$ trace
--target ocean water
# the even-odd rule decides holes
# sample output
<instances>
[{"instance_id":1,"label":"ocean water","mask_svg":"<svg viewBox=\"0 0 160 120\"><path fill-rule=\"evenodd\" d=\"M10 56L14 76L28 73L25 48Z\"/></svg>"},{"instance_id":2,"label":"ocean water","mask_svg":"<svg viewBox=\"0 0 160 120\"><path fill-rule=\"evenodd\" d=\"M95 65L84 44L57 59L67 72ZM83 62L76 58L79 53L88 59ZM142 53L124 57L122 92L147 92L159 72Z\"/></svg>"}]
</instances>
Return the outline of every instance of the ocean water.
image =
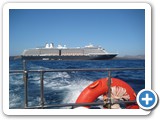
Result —
<instances>
[{"instance_id":1,"label":"ocean water","mask_svg":"<svg viewBox=\"0 0 160 120\"><path fill-rule=\"evenodd\" d=\"M46 105L52 104L75 103L76 100L83 89L94 81L98 79L107 77L108 73L104 71L105 72L101 72L89 71L90 72L82 71L72 71L70 72L49 72L44 74L44 100ZM145 60L103 60L101 61L28 61L26 67L28 70L51 69L57 69L90 68L145 68ZM21 73L16 74L14 73L10 73L9 76L9 105L10 109L20 108L20 109L24 107L24 87L23 74ZM145 85L145 71L143 70L134 71L130 70L128 71L116 71L111 73L112 77L118 78L123 80L129 84L135 91L137 93L142 89L144 89ZM38 73L30 73L28 77L28 104L29 106L33 106L40 105L40 74ZM23 69L22 64L22 60L10 60L9 67L10 70L21 70Z\"/></svg>"}]
</instances>

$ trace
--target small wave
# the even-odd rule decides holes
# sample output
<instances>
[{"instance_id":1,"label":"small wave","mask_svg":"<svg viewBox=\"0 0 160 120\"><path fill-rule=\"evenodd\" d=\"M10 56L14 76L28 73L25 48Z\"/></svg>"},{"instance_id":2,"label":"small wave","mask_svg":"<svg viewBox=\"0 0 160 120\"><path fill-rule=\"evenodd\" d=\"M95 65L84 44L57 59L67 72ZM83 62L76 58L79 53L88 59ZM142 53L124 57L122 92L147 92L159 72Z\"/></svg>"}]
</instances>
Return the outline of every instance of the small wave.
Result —
<instances>
[{"instance_id":1,"label":"small wave","mask_svg":"<svg viewBox=\"0 0 160 120\"><path fill-rule=\"evenodd\" d=\"M12 93L10 93L9 100L9 107L12 108L22 108L23 106L23 102L24 100L23 99L20 95Z\"/></svg>"},{"instance_id":2,"label":"small wave","mask_svg":"<svg viewBox=\"0 0 160 120\"><path fill-rule=\"evenodd\" d=\"M21 75L11 75L13 76L9 76L10 84L13 85L20 85L24 84L23 80L23 76Z\"/></svg>"},{"instance_id":3,"label":"small wave","mask_svg":"<svg viewBox=\"0 0 160 120\"><path fill-rule=\"evenodd\" d=\"M68 89L68 91L66 95L63 100L63 103L74 103L84 88L88 86L88 85L92 83L93 82L88 80L82 79L78 79L76 80L71 82L69 86L66 86L66 89Z\"/></svg>"},{"instance_id":4,"label":"small wave","mask_svg":"<svg viewBox=\"0 0 160 120\"><path fill-rule=\"evenodd\" d=\"M33 106L40 105L41 98L37 96L36 97L32 97L28 98L30 99L28 103L28 106Z\"/></svg>"},{"instance_id":5,"label":"small wave","mask_svg":"<svg viewBox=\"0 0 160 120\"><path fill-rule=\"evenodd\" d=\"M40 80L40 76L34 75L36 76L33 75L29 77L29 80L34 80L35 81Z\"/></svg>"},{"instance_id":6,"label":"small wave","mask_svg":"<svg viewBox=\"0 0 160 120\"><path fill-rule=\"evenodd\" d=\"M71 78L69 74L66 72L53 72L51 73L46 73L44 78L46 79L50 79L63 78Z\"/></svg>"}]
</instances>

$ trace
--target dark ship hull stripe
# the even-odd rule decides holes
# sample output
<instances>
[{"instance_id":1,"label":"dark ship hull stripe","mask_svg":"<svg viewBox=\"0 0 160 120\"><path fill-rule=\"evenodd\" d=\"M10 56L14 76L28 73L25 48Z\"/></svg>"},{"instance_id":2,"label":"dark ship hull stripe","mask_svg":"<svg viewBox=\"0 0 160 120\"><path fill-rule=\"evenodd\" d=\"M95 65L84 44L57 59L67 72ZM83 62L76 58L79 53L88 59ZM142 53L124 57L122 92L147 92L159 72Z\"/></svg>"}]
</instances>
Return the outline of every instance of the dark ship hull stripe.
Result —
<instances>
[{"instance_id":1,"label":"dark ship hull stripe","mask_svg":"<svg viewBox=\"0 0 160 120\"><path fill-rule=\"evenodd\" d=\"M22 59L27 60L106 60L114 58L117 54L112 54L110 55L96 55L82 56L22 56Z\"/></svg>"}]
</instances>

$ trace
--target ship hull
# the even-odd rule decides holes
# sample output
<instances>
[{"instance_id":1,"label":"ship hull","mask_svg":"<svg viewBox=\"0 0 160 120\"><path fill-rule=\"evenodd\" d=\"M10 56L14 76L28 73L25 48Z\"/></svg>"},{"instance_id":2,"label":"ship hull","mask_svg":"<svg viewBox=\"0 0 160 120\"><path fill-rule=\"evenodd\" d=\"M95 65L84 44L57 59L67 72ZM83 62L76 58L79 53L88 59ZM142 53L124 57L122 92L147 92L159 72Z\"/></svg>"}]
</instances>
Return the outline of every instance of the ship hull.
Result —
<instances>
[{"instance_id":1,"label":"ship hull","mask_svg":"<svg viewBox=\"0 0 160 120\"><path fill-rule=\"evenodd\" d=\"M110 54L108 55L96 55L82 56L22 56L22 59L25 60L108 60L113 58L118 55L116 54Z\"/></svg>"}]
</instances>

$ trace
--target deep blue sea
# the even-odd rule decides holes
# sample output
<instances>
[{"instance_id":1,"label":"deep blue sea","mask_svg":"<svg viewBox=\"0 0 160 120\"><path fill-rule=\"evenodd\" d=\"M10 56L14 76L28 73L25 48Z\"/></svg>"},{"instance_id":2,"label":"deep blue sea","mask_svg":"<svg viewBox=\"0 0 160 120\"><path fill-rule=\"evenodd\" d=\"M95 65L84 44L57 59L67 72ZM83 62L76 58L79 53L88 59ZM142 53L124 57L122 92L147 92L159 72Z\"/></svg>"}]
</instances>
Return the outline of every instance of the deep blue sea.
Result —
<instances>
[{"instance_id":1,"label":"deep blue sea","mask_svg":"<svg viewBox=\"0 0 160 120\"><path fill-rule=\"evenodd\" d=\"M83 89L94 81L98 79L103 78L108 76L108 73L104 71L105 72L99 72L91 71L93 72L77 71L74 71L70 72L57 72L45 73L44 76L44 93L45 99L44 97L45 104L53 104L70 103L74 103L79 95ZM101 61L28 61L26 66L28 70L51 69L59 69L82 68L145 68L145 60L103 60ZM12 108L23 108L24 106L24 87L23 74L21 73L16 74L14 73L10 73L9 76L9 107ZM129 70L131 71L120 71L112 72L112 77L119 78L123 80L129 84L135 91L136 93L138 92L145 87L145 71L143 70L137 71L133 71ZM28 77L29 78L28 83L28 105L31 106L35 106L40 104L40 74L38 73L30 73ZM23 68L22 64L22 60L10 60L9 66L11 71L12 70L22 70Z\"/></svg>"}]
</instances>

